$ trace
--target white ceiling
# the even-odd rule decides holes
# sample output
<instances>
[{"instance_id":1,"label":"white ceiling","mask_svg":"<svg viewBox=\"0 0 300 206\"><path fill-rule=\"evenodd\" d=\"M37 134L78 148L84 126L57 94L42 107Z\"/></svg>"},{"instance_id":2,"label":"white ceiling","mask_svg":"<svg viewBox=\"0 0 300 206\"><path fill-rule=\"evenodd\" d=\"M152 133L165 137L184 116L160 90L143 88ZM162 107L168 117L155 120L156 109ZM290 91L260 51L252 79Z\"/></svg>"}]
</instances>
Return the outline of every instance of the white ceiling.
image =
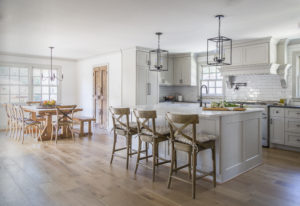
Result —
<instances>
[{"instance_id":1,"label":"white ceiling","mask_svg":"<svg viewBox=\"0 0 300 206\"><path fill-rule=\"evenodd\" d=\"M163 48L175 52L181 52L190 51L194 52L205 51L207 38L217 36L217 21L214 17L215 14L224 14L222 34L233 39L253 38L270 36L277 37L286 37L300 35L300 0L294 0L0 0L0 52L46 56L50 55L48 46L52 45L56 47L54 51L54 56L67 58L80 59L137 45L148 47L156 47L156 38L153 32L160 31L164 32L161 44Z\"/></svg>"}]
</instances>

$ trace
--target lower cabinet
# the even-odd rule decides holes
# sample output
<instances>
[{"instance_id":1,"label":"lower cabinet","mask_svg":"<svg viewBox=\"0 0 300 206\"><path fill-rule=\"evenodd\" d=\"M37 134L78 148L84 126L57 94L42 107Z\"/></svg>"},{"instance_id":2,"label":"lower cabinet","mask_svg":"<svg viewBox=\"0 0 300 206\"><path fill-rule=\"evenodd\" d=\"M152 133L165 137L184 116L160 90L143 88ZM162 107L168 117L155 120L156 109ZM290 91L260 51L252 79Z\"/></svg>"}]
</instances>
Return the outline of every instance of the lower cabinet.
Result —
<instances>
[{"instance_id":1,"label":"lower cabinet","mask_svg":"<svg viewBox=\"0 0 300 206\"><path fill-rule=\"evenodd\" d=\"M294 108L271 108L270 111L270 142L276 144L284 145L294 147L300 147L300 109Z\"/></svg>"},{"instance_id":2,"label":"lower cabinet","mask_svg":"<svg viewBox=\"0 0 300 206\"><path fill-rule=\"evenodd\" d=\"M284 144L284 140L285 136L284 132L284 118L280 117L271 117L270 122L270 142L273 143L280 144Z\"/></svg>"}]
</instances>

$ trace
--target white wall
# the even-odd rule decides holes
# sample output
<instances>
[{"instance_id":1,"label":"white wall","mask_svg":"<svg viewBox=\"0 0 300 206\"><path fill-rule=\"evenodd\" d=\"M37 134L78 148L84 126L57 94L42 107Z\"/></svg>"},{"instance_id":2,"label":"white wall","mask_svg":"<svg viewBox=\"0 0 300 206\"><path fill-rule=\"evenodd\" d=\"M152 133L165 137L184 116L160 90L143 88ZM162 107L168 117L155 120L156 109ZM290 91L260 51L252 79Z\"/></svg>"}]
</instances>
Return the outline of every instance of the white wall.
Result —
<instances>
[{"instance_id":1,"label":"white wall","mask_svg":"<svg viewBox=\"0 0 300 206\"><path fill-rule=\"evenodd\" d=\"M76 70L77 62L75 61L69 60L53 59L53 64L56 65L60 66L64 75L64 79L61 83L62 87L61 94L61 103L64 104L77 104L77 79ZM5 63L18 63L33 64L48 65L51 63L50 62L49 58L27 57L0 54L0 62ZM0 105L0 129L3 129L5 126L5 120L6 122L4 108Z\"/></svg>"},{"instance_id":2,"label":"white wall","mask_svg":"<svg viewBox=\"0 0 300 206\"><path fill-rule=\"evenodd\" d=\"M78 85L77 83L78 95L78 101L79 105L83 108L82 114L86 115L93 116L93 68L103 65L108 65L108 101L109 99L108 106L119 106L122 104L121 99L121 86L122 64L122 59L121 52L114 52L116 53L111 53L79 61L78 62L77 67Z\"/></svg>"}]
</instances>

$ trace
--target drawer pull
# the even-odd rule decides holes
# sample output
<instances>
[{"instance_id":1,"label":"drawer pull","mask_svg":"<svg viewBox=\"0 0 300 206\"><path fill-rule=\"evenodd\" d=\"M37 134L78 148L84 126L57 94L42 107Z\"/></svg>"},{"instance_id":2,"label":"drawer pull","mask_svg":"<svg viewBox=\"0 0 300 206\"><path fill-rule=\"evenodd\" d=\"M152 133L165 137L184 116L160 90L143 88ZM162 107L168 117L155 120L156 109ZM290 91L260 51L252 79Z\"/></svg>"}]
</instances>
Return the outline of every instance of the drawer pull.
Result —
<instances>
[{"instance_id":1,"label":"drawer pull","mask_svg":"<svg viewBox=\"0 0 300 206\"><path fill-rule=\"evenodd\" d=\"M300 112L295 113L298 115L300 115Z\"/></svg>"},{"instance_id":2,"label":"drawer pull","mask_svg":"<svg viewBox=\"0 0 300 206\"><path fill-rule=\"evenodd\" d=\"M277 115L279 112L280 111L276 111ZM297 112L297 114L298 114L298 113ZM300 114L300 113L299 112L299 114Z\"/></svg>"},{"instance_id":3,"label":"drawer pull","mask_svg":"<svg viewBox=\"0 0 300 206\"><path fill-rule=\"evenodd\" d=\"M300 139L295 140L299 142L300 142Z\"/></svg>"},{"instance_id":4,"label":"drawer pull","mask_svg":"<svg viewBox=\"0 0 300 206\"><path fill-rule=\"evenodd\" d=\"M295 125L298 127L300 127L300 125Z\"/></svg>"}]
</instances>

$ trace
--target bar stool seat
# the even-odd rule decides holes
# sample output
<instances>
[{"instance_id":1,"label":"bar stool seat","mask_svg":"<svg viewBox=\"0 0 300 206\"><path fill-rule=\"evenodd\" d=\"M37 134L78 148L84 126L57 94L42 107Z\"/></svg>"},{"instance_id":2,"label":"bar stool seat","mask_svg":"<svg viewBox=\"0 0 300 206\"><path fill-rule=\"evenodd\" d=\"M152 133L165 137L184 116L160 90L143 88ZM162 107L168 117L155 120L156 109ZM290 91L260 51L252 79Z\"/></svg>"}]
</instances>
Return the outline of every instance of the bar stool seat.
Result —
<instances>
[{"instance_id":1,"label":"bar stool seat","mask_svg":"<svg viewBox=\"0 0 300 206\"><path fill-rule=\"evenodd\" d=\"M160 134L164 136L165 135L169 135L170 133L170 129L168 127L160 126L156 126L156 130L157 134L161 135ZM153 135L153 133L146 129L141 129L142 133L150 135Z\"/></svg>"},{"instance_id":2,"label":"bar stool seat","mask_svg":"<svg viewBox=\"0 0 300 206\"><path fill-rule=\"evenodd\" d=\"M201 143L213 140L215 140L218 138L214 135L207 134L201 133L197 133L196 136L196 144L197 142ZM175 136L175 140L177 140L177 141L191 145L194 143L189 139L188 139L181 134L176 134L178 135L173 135ZM191 137L193 134L194 133L190 130L184 130L184 132L186 135Z\"/></svg>"}]
</instances>

